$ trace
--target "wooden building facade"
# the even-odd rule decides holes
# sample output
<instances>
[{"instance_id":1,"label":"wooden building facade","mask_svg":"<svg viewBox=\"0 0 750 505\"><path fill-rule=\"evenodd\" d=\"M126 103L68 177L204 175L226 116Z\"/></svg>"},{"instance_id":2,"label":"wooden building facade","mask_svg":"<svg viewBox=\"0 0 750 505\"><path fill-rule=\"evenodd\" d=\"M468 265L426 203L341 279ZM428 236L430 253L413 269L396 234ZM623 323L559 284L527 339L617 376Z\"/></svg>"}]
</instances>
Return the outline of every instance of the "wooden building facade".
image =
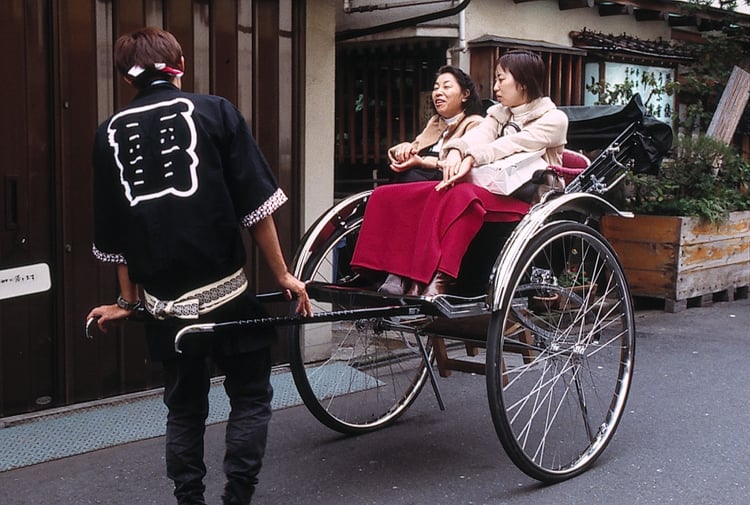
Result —
<instances>
[{"instance_id":1,"label":"wooden building facade","mask_svg":"<svg viewBox=\"0 0 750 505\"><path fill-rule=\"evenodd\" d=\"M6 49L6 77L0 85L0 97L5 109L0 117L3 158L0 162L0 269L45 262L51 269L52 288L46 292L0 301L0 417L160 386L160 369L149 362L139 326L133 323L94 340L84 338L84 318L92 306L113 300L118 295L113 267L100 265L92 256L91 151L93 134L98 124L132 98L133 90L114 74L111 46L118 35L148 25L164 27L174 33L183 46L187 69L183 82L183 89L222 95L240 107L290 200L276 215L283 248L290 254L299 236L300 157L297 148L302 127L298 116L301 87L304 1L289 0L6 0L0 19L0 39ZM253 252L247 266L260 289L273 289L273 283Z\"/></svg>"}]
</instances>

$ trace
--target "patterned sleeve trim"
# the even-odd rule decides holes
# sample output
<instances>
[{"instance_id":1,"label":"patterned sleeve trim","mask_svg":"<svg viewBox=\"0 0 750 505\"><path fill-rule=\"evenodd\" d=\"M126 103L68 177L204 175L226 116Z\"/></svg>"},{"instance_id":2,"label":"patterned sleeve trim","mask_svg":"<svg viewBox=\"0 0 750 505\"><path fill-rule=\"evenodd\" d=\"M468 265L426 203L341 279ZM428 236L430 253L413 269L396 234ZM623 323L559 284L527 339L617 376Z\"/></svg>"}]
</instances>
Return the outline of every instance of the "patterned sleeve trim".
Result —
<instances>
[{"instance_id":1,"label":"patterned sleeve trim","mask_svg":"<svg viewBox=\"0 0 750 505\"><path fill-rule=\"evenodd\" d=\"M91 246L93 254L99 261L105 262L123 264L127 264L126 260L122 254L118 254L106 253L98 249L95 244Z\"/></svg>"},{"instance_id":2,"label":"patterned sleeve trim","mask_svg":"<svg viewBox=\"0 0 750 505\"><path fill-rule=\"evenodd\" d=\"M242 218L241 223L245 228L249 228L261 220L269 216L288 200L288 198L280 187L259 207L249 214Z\"/></svg>"}]
</instances>

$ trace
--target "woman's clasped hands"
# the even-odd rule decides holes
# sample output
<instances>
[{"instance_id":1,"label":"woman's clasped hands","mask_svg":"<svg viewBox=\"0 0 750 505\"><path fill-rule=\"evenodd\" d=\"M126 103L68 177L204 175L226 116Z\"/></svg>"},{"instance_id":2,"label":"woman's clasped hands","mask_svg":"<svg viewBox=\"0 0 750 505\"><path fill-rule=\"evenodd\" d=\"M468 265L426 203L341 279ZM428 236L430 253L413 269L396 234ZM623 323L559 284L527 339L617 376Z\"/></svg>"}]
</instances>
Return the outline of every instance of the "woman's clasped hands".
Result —
<instances>
[{"instance_id":1,"label":"woman's clasped hands","mask_svg":"<svg viewBox=\"0 0 750 505\"><path fill-rule=\"evenodd\" d=\"M436 185L435 190L440 191L452 187L469 173L474 164L474 158L469 155L463 158L458 150L451 149L445 158L438 163L438 167L442 169L443 175L443 180Z\"/></svg>"},{"instance_id":2,"label":"woman's clasped hands","mask_svg":"<svg viewBox=\"0 0 750 505\"><path fill-rule=\"evenodd\" d=\"M395 172L403 172L411 168L420 166L424 163L422 157L417 154L417 151L412 144L408 142L405 142L393 147L389 153L390 168Z\"/></svg>"}]
</instances>

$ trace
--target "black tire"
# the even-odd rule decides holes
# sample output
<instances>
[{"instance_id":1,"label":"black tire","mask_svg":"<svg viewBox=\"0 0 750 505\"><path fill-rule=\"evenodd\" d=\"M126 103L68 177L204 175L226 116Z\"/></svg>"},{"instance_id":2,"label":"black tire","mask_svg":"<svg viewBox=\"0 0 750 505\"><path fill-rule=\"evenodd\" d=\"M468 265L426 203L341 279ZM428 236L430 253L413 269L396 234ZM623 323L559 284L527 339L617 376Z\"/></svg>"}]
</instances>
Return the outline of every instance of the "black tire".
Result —
<instances>
[{"instance_id":1,"label":"black tire","mask_svg":"<svg viewBox=\"0 0 750 505\"><path fill-rule=\"evenodd\" d=\"M398 329L396 325L408 325L409 321L402 318L368 318L305 325L292 328L290 339L290 366L299 393L308 410L323 424L339 432L353 434L376 430L393 423L415 400L429 376L415 339L420 337L431 354L428 340L411 331ZM361 224L360 216L338 225L338 229L332 233L308 260L302 269L302 280L330 283L346 283L355 277L349 266ZM339 297L335 305L312 299L314 312L322 312L359 308L345 297Z\"/></svg>"},{"instance_id":2,"label":"black tire","mask_svg":"<svg viewBox=\"0 0 750 505\"><path fill-rule=\"evenodd\" d=\"M487 390L492 417L499 439L512 461L529 476L546 483L558 482L582 473L591 466L610 442L623 413L631 382L635 349L635 324L630 291L620 263L613 249L597 231L577 222L563 221L548 225L526 245L509 279L499 309L492 314L488 336L487 357Z\"/></svg>"}]
</instances>

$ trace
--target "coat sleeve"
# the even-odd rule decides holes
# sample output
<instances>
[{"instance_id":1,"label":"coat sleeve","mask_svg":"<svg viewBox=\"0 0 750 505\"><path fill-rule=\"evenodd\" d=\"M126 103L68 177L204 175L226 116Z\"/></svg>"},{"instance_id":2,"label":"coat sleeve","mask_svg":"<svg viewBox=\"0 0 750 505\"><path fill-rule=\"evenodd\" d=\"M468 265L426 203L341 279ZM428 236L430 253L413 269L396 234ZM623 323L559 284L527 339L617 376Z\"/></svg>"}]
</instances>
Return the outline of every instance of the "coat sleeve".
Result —
<instances>
[{"instance_id":1,"label":"coat sleeve","mask_svg":"<svg viewBox=\"0 0 750 505\"><path fill-rule=\"evenodd\" d=\"M450 149L457 149L463 157L468 154L468 150L473 146L479 146L488 144L498 137L504 124L510 116L506 108L499 104L489 108L486 116L474 126L459 137L450 139L443 147L440 157L444 157Z\"/></svg>"},{"instance_id":2,"label":"coat sleeve","mask_svg":"<svg viewBox=\"0 0 750 505\"><path fill-rule=\"evenodd\" d=\"M566 115L561 111L554 109L544 114L536 120L524 126L522 131L499 137L485 144L474 144L466 149L466 153L474 158L477 165L484 165L518 152L529 152L566 144L566 139L568 120Z\"/></svg>"},{"instance_id":3,"label":"coat sleeve","mask_svg":"<svg viewBox=\"0 0 750 505\"><path fill-rule=\"evenodd\" d=\"M114 162L114 156L108 143L106 126L102 125L97 131L92 154L93 176L93 199L94 239L92 249L94 256L101 261L115 263L126 264L126 232L128 224L126 217L129 204L124 196L119 178L119 170Z\"/></svg>"},{"instance_id":4,"label":"coat sleeve","mask_svg":"<svg viewBox=\"0 0 750 505\"><path fill-rule=\"evenodd\" d=\"M248 228L270 215L286 202L288 198L280 187L266 159L256 142L245 119L235 107L227 101L223 101L222 106L228 134L228 153L223 160L225 181L231 196L237 217L243 226Z\"/></svg>"}]
</instances>

